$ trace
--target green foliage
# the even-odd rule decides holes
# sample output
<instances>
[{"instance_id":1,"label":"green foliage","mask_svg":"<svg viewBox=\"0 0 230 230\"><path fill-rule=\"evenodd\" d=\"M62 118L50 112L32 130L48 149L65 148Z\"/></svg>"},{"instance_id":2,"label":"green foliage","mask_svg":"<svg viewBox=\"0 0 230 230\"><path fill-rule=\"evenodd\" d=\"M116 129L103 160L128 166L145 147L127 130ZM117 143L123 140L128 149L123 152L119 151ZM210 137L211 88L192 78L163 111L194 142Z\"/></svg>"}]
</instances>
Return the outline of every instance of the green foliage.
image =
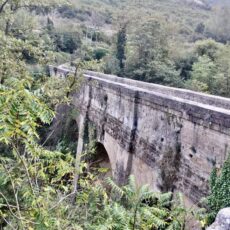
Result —
<instances>
[{"instance_id":1,"label":"green foliage","mask_svg":"<svg viewBox=\"0 0 230 230\"><path fill-rule=\"evenodd\" d=\"M220 173L215 167L213 170L211 175L210 182L211 193L209 197L207 199L208 210L207 223L210 224L214 221L217 214L221 209L225 208L230 206L230 155L229 155L222 168Z\"/></svg>"},{"instance_id":2,"label":"green foliage","mask_svg":"<svg viewBox=\"0 0 230 230\"><path fill-rule=\"evenodd\" d=\"M192 66L192 70L188 76L188 79L185 79L184 84L185 87L193 90L211 93L211 94L215 94L225 96L229 96L229 78L230 74L229 70L230 65L229 60L230 54L228 45L224 45L216 42L212 40L205 40L201 42L197 42L194 52L194 56ZM183 65L182 68L186 68Z\"/></svg>"},{"instance_id":3,"label":"green foliage","mask_svg":"<svg viewBox=\"0 0 230 230\"><path fill-rule=\"evenodd\" d=\"M120 69L119 64L119 62L117 58L116 59L113 55L109 55L105 57L104 60L104 72L108 74L119 74Z\"/></svg>"},{"instance_id":4,"label":"green foliage","mask_svg":"<svg viewBox=\"0 0 230 230\"><path fill-rule=\"evenodd\" d=\"M108 50L104 48L99 48L101 47L97 48L94 50L93 51L93 57L94 59L99 61L100 60L106 56L108 52Z\"/></svg>"},{"instance_id":5,"label":"green foliage","mask_svg":"<svg viewBox=\"0 0 230 230\"><path fill-rule=\"evenodd\" d=\"M199 57L197 62L193 64L193 69L192 73L191 80L187 81L186 83L188 88L198 91L209 92L215 93L218 89L217 78L216 79L217 71L217 67L213 61L207 56L203 56Z\"/></svg>"},{"instance_id":6,"label":"green foliage","mask_svg":"<svg viewBox=\"0 0 230 230\"><path fill-rule=\"evenodd\" d=\"M198 56L204 56L204 55L208 57L213 61L215 60L217 53L223 46L223 45L211 39L207 39L209 40L198 41L195 45L195 54L196 52Z\"/></svg>"},{"instance_id":7,"label":"green foliage","mask_svg":"<svg viewBox=\"0 0 230 230\"><path fill-rule=\"evenodd\" d=\"M58 12L60 13L62 17L67 18L76 18L80 20L81 21L85 21L90 17L92 13L88 10L80 9L76 9L72 7L74 6L70 5L63 5L58 8Z\"/></svg>"},{"instance_id":8,"label":"green foliage","mask_svg":"<svg viewBox=\"0 0 230 230\"><path fill-rule=\"evenodd\" d=\"M156 20L151 20L146 23L139 26L136 30L132 42L130 42L130 47L128 47L129 52L127 58L125 73L129 76L135 79L156 83L171 85L177 87L181 85L181 81L179 76L179 72L175 70L175 65L169 58L169 52L168 39L166 33L165 22L160 22Z\"/></svg>"},{"instance_id":9,"label":"green foliage","mask_svg":"<svg viewBox=\"0 0 230 230\"><path fill-rule=\"evenodd\" d=\"M197 58L195 54L191 53L188 54L186 54L176 59L178 60L175 61L176 69L181 72L180 73L181 80L183 80L186 84L186 81L190 79L191 77L192 69L193 65L197 60Z\"/></svg>"},{"instance_id":10,"label":"green foliage","mask_svg":"<svg viewBox=\"0 0 230 230\"><path fill-rule=\"evenodd\" d=\"M67 52L73 54L76 50L80 48L81 44L81 40L79 34L77 33L68 32L64 32L62 33L55 33L54 36L54 43L56 47L57 51Z\"/></svg>"},{"instance_id":11,"label":"green foliage","mask_svg":"<svg viewBox=\"0 0 230 230\"><path fill-rule=\"evenodd\" d=\"M126 44L127 40L126 30L127 25L125 24L124 26L123 24L118 32L117 37L117 51L116 56L119 61L119 66L122 72L123 70L125 65L124 63L126 58L125 53Z\"/></svg>"},{"instance_id":12,"label":"green foliage","mask_svg":"<svg viewBox=\"0 0 230 230\"><path fill-rule=\"evenodd\" d=\"M1 206L0 212L2 217L1 222L5 222L13 228L30 229L33 223L37 226L36 229L44 229L44 226L52 224L49 214L49 209L56 204L56 196L53 194L58 194L58 190L62 191L66 186L61 181L64 176L73 172L73 160L70 155L66 155L56 152L51 152L43 148L37 144L38 135L37 130L39 123L50 123L54 115L52 111L36 96L30 91L30 83L27 79L19 80L11 77L5 81L5 85L1 85L0 96L0 143L9 147L10 152L4 157L0 156L0 172L1 178L5 178L0 185L1 190L0 194ZM8 193L2 189L6 184L8 188Z\"/></svg>"},{"instance_id":13,"label":"green foliage","mask_svg":"<svg viewBox=\"0 0 230 230\"><path fill-rule=\"evenodd\" d=\"M11 37L5 35L0 30L0 37L1 51L0 56L1 60L0 65L0 73L1 83L4 83L5 79L9 76L11 77L13 76L16 78L21 79L26 78L26 79L30 78L29 75L27 67L25 62L26 56L25 58L25 53L29 54L37 63L44 64L50 59L50 53L44 50L44 49L43 45L38 43L34 44L33 41L22 41L22 40Z\"/></svg>"},{"instance_id":14,"label":"green foliage","mask_svg":"<svg viewBox=\"0 0 230 230\"><path fill-rule=\"evenodd\" d=\"M100 186L95 187L91 189L90 195L86 201L85 205L87 205L87 218L81 227L84 229L117 229L121 230L126 229L141 229L145 230L149 229L182 229L183 217L185 214L185 210L177 198L172 201L172 194L170 193L163 194L151 192L148 186L137 187L133 176L130 176L128 184L124 186L120 187L110 179L107 179L107 183L111 189L110 193ZM78 202L82 202L83 193L79 197ZM99 204L96 200L100 200Z\"/></svg>"},{"instance_id":15,"label":"green foliage","mask_svg":"<svg viewBox=\"0 0 230 230\"><path fill-rule=\"evenodd\" d=\"M205 30L205 26L202 22L200 23L196 26L195 32L202 34L203 34Z\"/></svg>"},{"instance_id":16,"label":"green foliage","mask_svg":"<svg viewBox=\"0 0 230 230\"><path fill-rule=\"evenodd\" d=\"M40 87L36 90L36 95L43 98L43 99L50 107L54 109L58 104L65 103L69 103L70 101L69 95L74 91L78 90L80 86L82 78L81 79L81 72L77 73L68 75L66 78L59 78L45 77L44 81L42 78L41 82L37 82L40 83ZM78 78L77 80L76 74L78 74Z\"/></svg>"},{"instance_id":17,"label":"green foliage","mask_svg":"<svg viewBox=\"0 0 230 230\"><path fill-rule=\"evenodd\" d=\"M217 53L217 57L216 60L218 68L219 77L221 82L221 86L218 91L217 94L224 96L230 97L230 46L228 45L226 45L220 49Z\"/></svg>"},{"instance_id":18,"label":"green foliage","mask_svg":"<svg viewBox=\"0 0 230 230\"><path fill-rule=\"evenodd\" d=\"M14 24L18 24L19 28L25 25L19 25L17 21L18 21L18 16L19 16L18 12L23 9L31 10L35 9L35 10L39 8L40 10L45 9L51 9L61 3L63 3L62 0L42 0L38 2L39 1L33 0L9 0L11 1L5 0L7 1L1 1L0 4L0 13L2 21L2 28L1 28L5 33L7 35L13 35L18 28L14 26ZM27 22L30 24L29 20ZM23 17L22 14L21 17Z\"/></svg>"}]
</instances>

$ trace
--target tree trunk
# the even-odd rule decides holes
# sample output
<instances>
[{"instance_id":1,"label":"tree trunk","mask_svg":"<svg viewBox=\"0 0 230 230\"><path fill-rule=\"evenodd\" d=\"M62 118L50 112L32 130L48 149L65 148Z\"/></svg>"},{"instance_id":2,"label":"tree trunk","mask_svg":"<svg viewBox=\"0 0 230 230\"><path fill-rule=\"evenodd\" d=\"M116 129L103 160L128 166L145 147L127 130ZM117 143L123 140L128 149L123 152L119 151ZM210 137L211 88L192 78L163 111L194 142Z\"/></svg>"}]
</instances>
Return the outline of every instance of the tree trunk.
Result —
<instances>
[{"instance_id":1,"label":"tree trunk","mask_svg":"<svg viewBox=\"0 0 230 230\"><path fill-rule=\"evenodd\" d=\"M9 35L10 29L11 23L10 25L10 21L9 18L6 22L5 31L5 35Z\"/></svg>"}]
</instances>

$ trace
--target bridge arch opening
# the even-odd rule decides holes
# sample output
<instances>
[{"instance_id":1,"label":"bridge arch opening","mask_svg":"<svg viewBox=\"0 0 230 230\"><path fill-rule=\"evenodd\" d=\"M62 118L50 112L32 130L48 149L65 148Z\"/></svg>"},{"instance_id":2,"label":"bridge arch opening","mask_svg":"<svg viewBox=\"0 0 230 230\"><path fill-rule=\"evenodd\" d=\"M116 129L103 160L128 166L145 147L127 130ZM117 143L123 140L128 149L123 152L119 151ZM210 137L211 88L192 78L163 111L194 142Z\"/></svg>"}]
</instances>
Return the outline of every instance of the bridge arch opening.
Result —
<instances>
[{"instance_id":1,"label":"bridge arch opening","mask_svg":"<svg viewBox=\"0 0 230 230\"><path fill-rule=\"evenodd\" d=\"M68 116L67 119L63 121L62 128L62 133L59 144L62 151L67 152L71 152L72 155L75 156L76 151L78 143L79 131L79 127L77 121L74 119L68 119Z\"/></svg>"},{"instance_id":2,"label":"bridge arch opening","mask_svg":"<svg viewBox=\"0 0 230 230\"><path fill-rule=\"evenodd\" d=\"M74 142L78 140L79 131L79 127L76 120L75 119L71 119L73 120L70 120L67 128L68 133L68 137L70 141Z\"/></svg>"},{"instance_id":3,"label":"bridge arch opening","mask_svg":"<svg viewBox=\"0 0 230 230\"><path fill-rule=\"evenodd\" d=\"M102 143L98 142L96 142L95 147L95 156L96 160L94 164L97 168L99 168L100 173L99 174L99 179L102 179L108 177L112 177L112 169L110 159L107 151Z\"/></svg>"}]
</instances>

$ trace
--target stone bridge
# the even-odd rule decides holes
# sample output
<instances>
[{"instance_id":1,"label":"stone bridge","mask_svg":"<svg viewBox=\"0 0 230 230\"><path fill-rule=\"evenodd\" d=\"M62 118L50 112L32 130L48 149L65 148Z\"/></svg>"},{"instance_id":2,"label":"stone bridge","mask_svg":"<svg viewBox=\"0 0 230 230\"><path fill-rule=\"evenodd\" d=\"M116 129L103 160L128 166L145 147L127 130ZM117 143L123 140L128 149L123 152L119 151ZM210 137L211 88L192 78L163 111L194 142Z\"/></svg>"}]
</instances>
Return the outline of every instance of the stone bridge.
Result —
<instances>
[{"instance_id":1,"label":"stone bridge","mask_svg":"<svg viewBox=\"0 0 230 230\"><path fill-rule=\"evenodd\" d=\"M130 174L134 174L138 184L148 183L153 190L170 191L182 191L192 202L196 202L208 193L208 180L213 166L221 167L230 150L230 99L195 92L191 91L142 82L94 72L85 71L81 89L73 95L73 104L79 109L80 114L76 119L79 127L78 152L83 151L85 128L89 122L95 126L96 130L95 138L106 149L110 162L114 178L120 183L124 183ZM51 75L65 77L70 71L66 69L50 67Z\"/></svg>"}]
</instances>

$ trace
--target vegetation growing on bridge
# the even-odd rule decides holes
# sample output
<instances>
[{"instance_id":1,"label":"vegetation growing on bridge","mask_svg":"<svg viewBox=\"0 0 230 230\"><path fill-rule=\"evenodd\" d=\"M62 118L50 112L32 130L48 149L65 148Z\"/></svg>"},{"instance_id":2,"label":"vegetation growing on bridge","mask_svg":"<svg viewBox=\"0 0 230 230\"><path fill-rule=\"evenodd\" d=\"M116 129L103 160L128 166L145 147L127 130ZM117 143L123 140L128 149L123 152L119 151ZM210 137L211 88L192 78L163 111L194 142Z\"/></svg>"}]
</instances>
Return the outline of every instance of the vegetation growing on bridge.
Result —
<instances>
[{"instance_id":1,"label":"vegetation growing on bridge","mask_svg":"<svg viewBox=\"0 0 230 230\"><path fill-rule=\"evenodd\" d=\"M65 79L50 79L47 75L46 65L50 63L61 64L65 62L83 63L108 73L113 73L130 78L202 91L230 97L230 47L228 43L230 38L229 29L230 24L227 7L214 9L188 5L180 0L180 9L174 4L179 1L115 1L97 0L89 1L83 0L66 2L59 0L48 1L18 0L1 0L0 5L0 171L0 229L7 229L111 229L176 229L184 229L187 212L184 208L180 195L173 197L171 193L160 194L149 191L147 185L137 189L132 175L127 185L120 187L111 180L107 180L107 184L101 183L96 174L89 173L87 162L82 161L77 171L75 167L74 143L69 144L69 135L61 135L54 147L46 145L50 136L45 133L55 117L54 111L61 103L71 103L69 98L72 88L79 87L78 73ZM213 172L211 187L211 194L208 200L209 210L214 218L219 209L229 205L229 182L229 159L219 177ZM213 15L216 10L216 15L224 16L213 20ZM143 20L135 20L137 13Z\"/></svg>"}]
</instances>

